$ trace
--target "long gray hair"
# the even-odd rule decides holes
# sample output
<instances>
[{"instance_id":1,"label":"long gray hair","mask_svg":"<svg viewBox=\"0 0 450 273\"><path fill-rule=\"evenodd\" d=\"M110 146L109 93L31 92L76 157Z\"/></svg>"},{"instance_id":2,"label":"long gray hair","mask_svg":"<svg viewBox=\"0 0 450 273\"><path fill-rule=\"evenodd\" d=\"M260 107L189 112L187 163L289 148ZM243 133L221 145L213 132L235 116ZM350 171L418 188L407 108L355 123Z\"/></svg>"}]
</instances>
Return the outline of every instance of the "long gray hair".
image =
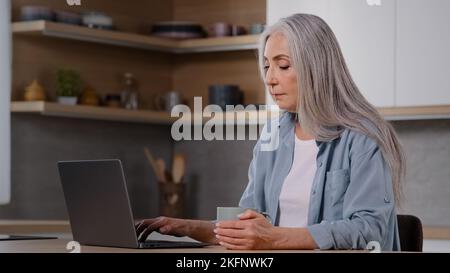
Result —
<instances>
[{"instance_id":1,"label":"long gray hair","mask_svg":"<svg viewBox=\"0 0 450 273\"><path fill-rule=\"evenodd\" d=\"M392 177L395 200L399 205L402 199L402 186L405 170L405 158L403 150L393 128L363 96L352 79L344 59L335 35L325 21L316 16L307 14L295 14L289 17L281 19L275 24L267 28L261 36L259 52L259 63L261 75L265 81L264 62L264 53L267 40L272 33L282 33L288 41L291 64L297 73L298 85L297 117L303 129L320 141L330 141L338 137L345 128L361 132L375 141L381 149L384 158L389 166Z\"/></svg>"}]
</instances>

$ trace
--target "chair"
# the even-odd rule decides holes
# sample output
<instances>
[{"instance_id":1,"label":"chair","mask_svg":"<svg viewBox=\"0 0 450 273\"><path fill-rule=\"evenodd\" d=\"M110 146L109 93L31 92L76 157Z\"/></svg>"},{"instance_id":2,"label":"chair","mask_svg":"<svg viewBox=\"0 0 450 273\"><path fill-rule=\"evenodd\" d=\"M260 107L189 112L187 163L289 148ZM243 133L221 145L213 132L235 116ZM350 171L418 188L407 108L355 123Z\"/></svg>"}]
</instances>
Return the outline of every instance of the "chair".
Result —
<instances>
[{"instance_id":1,"label":"chair","mask_svg":"<svg viewBox=\"0 0 450 273\"><path fill-rule=\"evenodd\" d=\"M423 234L421 221L418 217L411 215L397 215L399 233L401 250L402 251L422 252L423 242Z\"/></svg>"}]
</instances>

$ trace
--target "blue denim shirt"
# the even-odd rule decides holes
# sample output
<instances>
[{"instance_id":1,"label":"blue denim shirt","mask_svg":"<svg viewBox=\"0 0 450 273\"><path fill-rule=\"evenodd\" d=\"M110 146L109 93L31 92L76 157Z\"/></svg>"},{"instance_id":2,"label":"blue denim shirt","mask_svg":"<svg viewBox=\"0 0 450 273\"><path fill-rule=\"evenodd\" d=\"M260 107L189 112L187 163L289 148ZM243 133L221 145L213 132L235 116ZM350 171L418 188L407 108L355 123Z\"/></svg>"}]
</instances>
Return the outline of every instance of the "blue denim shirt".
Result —
<instances>
[{"instance_id":1,"label":"blue denim shirt","mask_svg":"<svg viewBox=\"0 0 450 273\"><path fill-rule=\"evenodd\" d=\"M376 241L380 243L381 249L387 251L400 250L397 222L391 175L387 164L377 144L365 135L351 130L345 129L338 138L328 142L317 142L318 147L317 164L317 169L311 189L308 218L308 230L320 249L364 249L370 241ZM261 149L261 140L266 139L269 129L265 126L253 152L253 158L249 168L249 182L239 203L241 207L249 208L266 213L278 226L279 210L279 197L283 183L291 168L294 154L295 121L292 114L286 112L279 117L279 147L273 151L267 151Z\"/></svg>"}]
</instances>

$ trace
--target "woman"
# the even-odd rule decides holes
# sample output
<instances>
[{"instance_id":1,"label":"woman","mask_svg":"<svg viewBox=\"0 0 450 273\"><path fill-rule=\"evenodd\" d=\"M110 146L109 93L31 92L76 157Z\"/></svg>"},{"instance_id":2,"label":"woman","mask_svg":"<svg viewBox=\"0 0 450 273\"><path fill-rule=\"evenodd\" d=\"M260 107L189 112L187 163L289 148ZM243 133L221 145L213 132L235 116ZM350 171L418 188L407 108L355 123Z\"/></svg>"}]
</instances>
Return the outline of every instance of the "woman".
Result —
<instances>
[{"instance_id":1,"label":"woman","mask_svg":"<svg viewBox=\"0 0 450 273\"><path fill-rule=\"evenodd\" d=\"M207 221L189 220L161 217L142 221L136 229L144 240L152 231L181 236L188 236L204 242L218 243L230 249L362 249L371 241L379 242L382 250L400 250L395 207L401 198L401 187L404 171L404 156L399 142L393 129L361 94L352 80L333 32L323 20L316 16L304 14L295 14L276 23L262 34L259 58L261 73L274 100L281 109L287 111L279 118L279 147L273 151L263 151L259 140L255 146L249 172L249 182L239 204L243 208L251 208L241 215L239 220L214 223ZM261 138L268 133L264 129Z\"/></svg>"}]
</instances>

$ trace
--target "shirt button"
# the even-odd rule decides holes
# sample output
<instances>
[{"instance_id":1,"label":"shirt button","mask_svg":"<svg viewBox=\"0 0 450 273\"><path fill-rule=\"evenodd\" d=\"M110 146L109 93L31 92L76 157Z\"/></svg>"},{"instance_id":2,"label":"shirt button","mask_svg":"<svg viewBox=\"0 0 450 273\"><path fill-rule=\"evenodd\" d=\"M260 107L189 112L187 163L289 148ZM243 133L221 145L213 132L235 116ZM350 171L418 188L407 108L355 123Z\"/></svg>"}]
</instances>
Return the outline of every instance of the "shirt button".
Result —
<instances>
[{"instance_id":1,"label":"shirt button","mask_svg":"<svg viewBox=\"0 0 450 273\"><path fill-rule=\"evenodd\" d=\"M321 162L319 162L318 166L319 164L319 167L321 167L323 163Z\"/></svg>"}]
</instances>

